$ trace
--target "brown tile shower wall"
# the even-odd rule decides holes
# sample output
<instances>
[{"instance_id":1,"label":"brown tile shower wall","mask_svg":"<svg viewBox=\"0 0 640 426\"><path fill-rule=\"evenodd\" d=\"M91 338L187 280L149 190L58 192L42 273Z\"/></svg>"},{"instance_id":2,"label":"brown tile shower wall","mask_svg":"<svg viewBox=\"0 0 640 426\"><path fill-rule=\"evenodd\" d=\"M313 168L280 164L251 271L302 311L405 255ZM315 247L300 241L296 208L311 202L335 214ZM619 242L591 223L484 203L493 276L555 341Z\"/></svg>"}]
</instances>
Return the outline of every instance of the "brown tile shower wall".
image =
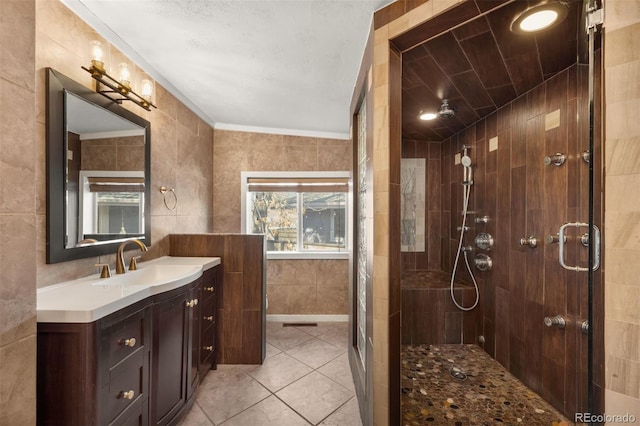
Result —
<instances>
[{"instance_id":1,"label":"brown tile shower wall","mask_svg":"<svg viewBox=\"0 0 640 426\"><path fill-rule=\"evenodd\" d=\"M425 198L425 252L402 252L402 270L442 270L442 240L443 236L441 231L443 228L441 220L442 205L441 168L442 159L441 148L442 143L411 140L402 140L402 158L424 158L426 163L425 184L426 193Z\"/></svg>"},{"instance_id":2,"label":"brown tile shower wall","mask_svg":"<svg viewBox=\"0 0 640 426\"><path fill-rule=\"evenodd\" d=\"M37 230L35 188L37 166L35 110L36 87L34 61L36 2L32 0L10 1L2 0L0 4L0 76L0 236L2 240L0 250L0 425L35 425L36 383L35 371L36 367L36 234Z\"/></svg>"},{"instance_id":3,"label":"brown tile shower wall","mask_svg":"<svg viewBox=\"0 0 640 426\"><path fill-rule=\"evenodd\" d=\"M248 132L216 129L213 153L214 171L213 189L215 202L213 209L213 232L226 233L236 233L241 231L241 171L351 171L351 140L343 140ZM348 314L348 260L268 260L267 265L267 290L269 301L268 314Z\"/></svg>"},{"instance_id":4,"label":"brown tile shower wall","mask_svg":"<svg viewBox=\"0 0 640 426\"><path fill-rule=\"evenodd\" d=\"M468 210L477 212L469 216L471 229L466 238L466 244L472 244L476 234L485 231L494 237L496 246L488 253L494 261L493 270L486 272L475 271L481 294L480 307L465 315L464 332L473 336L482 334L486 340L483 348L527 385L569 416L587 407L576 407L576 395L586 402L586 396L578 393L585 388L586 369L577 366L586 364L586 336L581 334L577 325L586 319L586 274L567 273L558 263L557 244L544 244L544 236L556 233L560 225L569 221L587 221L586 194L587 165L577 155L589 146L585 130L579 131L578 122L586 117L586 92L580 88L586 77L585 67L574 65L487 117L442 143L442 221L444 234L442 263L444 271L450 271L457 247L462 206L462 165L454 165L454 158L464 145L469 146L474 169L474 183ZM574 233L569 236L567 263L585 262L587 254ZM544 327L542 318L562 314L569 323L565 330ZM544 166L543 157L557 152L568 154L569 158L563 167ZM537 236L539 243L536 249L519 246L520 237ZM601 285L596 279L596 311L602 311ZM597 365L602 363L602 354L597 352L595 380L599 387L603 384ZM490 221L485 225L472 222L479 215L489 215ZM596 316L596 339L601 338L602 328L597 325L601 319ZM598 170L599 149L592 155ZM600 223L600 214L596 211L596 223ZM464 271L459 277L469 281ZM601 193L598 184L596 198Z\"/></svg>"},{"instance_id":5,"label":"brown tile shower wall","mask_svg":"<svg viewBox=\"0 0 640 426\"><path fill-rule=\"evenodd\" d=\"M158 109L148 112L132 104L122 104L151 123L151 228L152 247L145 257L150 258L167 254L169 249L168 235L172 233L212 232L213 129L161 86L156 83L156 102ZM36 163L35 169L37 225L37 282L38 287L95 273L94 263L110 262L113 266L116 257L91 258L51 265L45 263L46 202L45 85L45 67L51 67L88 87L94 88L94 84L89 74L80 68L87 65L86 51L89 41L96 39L104 41L94 30L57 0L42 0L35 3L35 13L38 23L35 36L35 61L36 79L35 83ZM159 186L174 188L180 200L175 211L165 208ZM111 46L112 63L123 55ZM6 4L22 4L18 1Z\"/></svg>"}]
</instances>

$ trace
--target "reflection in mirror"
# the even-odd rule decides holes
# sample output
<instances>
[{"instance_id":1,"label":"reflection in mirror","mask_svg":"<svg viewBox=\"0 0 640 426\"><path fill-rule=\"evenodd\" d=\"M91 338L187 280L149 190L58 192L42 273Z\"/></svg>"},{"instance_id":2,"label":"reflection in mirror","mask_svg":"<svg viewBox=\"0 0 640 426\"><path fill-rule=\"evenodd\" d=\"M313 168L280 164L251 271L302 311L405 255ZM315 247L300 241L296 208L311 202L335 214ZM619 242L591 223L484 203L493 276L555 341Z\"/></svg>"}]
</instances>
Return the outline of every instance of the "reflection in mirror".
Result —
<instances>
[{"instance_id":1,"label":"reflection in mirror","mask_svg":"<svg viewBox=\"0 0 640 426\"><path fill-rule=\"evenodd\" d=\"M114 253L119 243L125 240L136 238L150 245L149 177L150 161L150 123L107 98L74 81L52 69L48 69L47 80L47 161L48 165L47 196L47 263L54 263L93 256Z\"/></svg>"},{"instance_id":2,"label":"reflection in mirror","mask_svg":"<svg viewBox=\"0 0 640 426\"><path fill-rule=\"evenodd\" d=\"M145 165L144 138L145 132L143 128L114 114L88 102L65 89L64 96L67 125L66 209L67 213L65 248L98 244L126 238L144 239L144 171Z\"/></svg>"}]
</instances>

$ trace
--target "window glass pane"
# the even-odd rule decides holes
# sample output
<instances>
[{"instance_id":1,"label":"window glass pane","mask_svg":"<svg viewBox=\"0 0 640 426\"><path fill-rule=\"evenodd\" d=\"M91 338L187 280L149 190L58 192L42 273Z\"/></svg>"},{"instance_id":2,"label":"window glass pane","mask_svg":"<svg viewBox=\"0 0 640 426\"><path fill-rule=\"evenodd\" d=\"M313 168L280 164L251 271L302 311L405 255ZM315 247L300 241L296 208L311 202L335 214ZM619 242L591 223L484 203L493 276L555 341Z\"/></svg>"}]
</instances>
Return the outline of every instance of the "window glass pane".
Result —
<instances>
[{"instance_id":1,"label":"window glass pane","mask_svg":"<svg viewBox=\"0 0 640 426\"><path fill-rule=\"evenodd\" d=\"M345 251L346 194L342 192L330 193L311 192L302 194L303 204L303 231L302 235L303 241L303 249L317 251Z\"/></svg>"},{"instance_id":2,"label":"window glass pane","mask_svg":"<svg viewBox=\"0 0 640 426\"><path fill-rule=\"evenodd\" d=\"M137 234L141 232L140 227L140 213L143 193L139 192L98 192L96 197L97 205L97 234Z\"/></svg>"},{"instance_id":3,"label":"window glass pane","mask_svg":"<svg viewBox=\"0 0 640 426\"><path fill-rule=\"evenodd\" d=\"M293 192L250 192L251 220L251 233L264 233L267 244L267 251L297 251L297 245L298 221L297 214L297 193Z\"/></svg>"}]
</instances>

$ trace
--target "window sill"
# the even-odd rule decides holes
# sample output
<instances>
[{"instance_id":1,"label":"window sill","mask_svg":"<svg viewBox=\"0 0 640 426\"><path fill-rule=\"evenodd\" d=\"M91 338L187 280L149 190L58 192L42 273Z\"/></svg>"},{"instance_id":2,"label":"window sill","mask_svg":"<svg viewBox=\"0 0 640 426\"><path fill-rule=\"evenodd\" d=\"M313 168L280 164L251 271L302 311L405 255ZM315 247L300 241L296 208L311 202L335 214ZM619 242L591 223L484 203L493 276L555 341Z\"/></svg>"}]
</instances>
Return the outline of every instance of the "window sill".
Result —
<instances>
[{"instance_id":1,"label":"window sill","mask_svg":"<svg viewBox=\"0 0 640 426\"><path fill-rule=\"evenodd\" d=\"M350 252L267 252L267 259L270 260L295 259L299 260L306 259L345 259L345 260L350 258Z\"/></svg>"}]
</instances>

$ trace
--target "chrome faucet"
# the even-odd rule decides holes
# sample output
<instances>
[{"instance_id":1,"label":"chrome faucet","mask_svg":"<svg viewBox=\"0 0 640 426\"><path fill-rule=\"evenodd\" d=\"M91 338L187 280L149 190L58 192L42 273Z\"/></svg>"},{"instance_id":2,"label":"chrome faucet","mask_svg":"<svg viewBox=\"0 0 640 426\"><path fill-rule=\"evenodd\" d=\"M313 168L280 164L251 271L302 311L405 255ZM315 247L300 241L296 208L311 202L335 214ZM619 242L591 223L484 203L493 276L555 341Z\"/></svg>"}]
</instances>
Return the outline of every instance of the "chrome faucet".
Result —
<instances>
[{"instance_id":1,"label":"chrome faucet","mask_svg":"<svg viewBox=\"0 0 640 426\"><path fill-rule=\"evenodd\" d=\"M148 249L146 245L142 242L136 239L125 241L118 246L116 257L116 274L125 274L124 257L124 249L129 243L133 243L137 244L141 251L146 252Z\"/></svg>"}]
</instances>

